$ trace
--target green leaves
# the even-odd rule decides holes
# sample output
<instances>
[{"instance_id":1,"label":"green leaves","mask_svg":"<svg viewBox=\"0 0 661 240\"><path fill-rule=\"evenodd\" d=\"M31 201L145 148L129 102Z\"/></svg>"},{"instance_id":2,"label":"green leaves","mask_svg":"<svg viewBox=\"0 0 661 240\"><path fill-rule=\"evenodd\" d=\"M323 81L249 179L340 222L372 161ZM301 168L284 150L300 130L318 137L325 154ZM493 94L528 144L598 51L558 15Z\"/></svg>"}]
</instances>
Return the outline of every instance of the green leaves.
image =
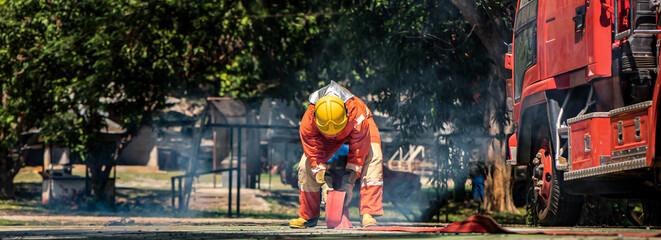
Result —
<instances>
[{"instance_id":1,"label":"green leaves","mask_svg":"<svg viewBox=\"0 0 661 240\"><path fill-rule=\"evenodd\" d=\"M88 140L97 138L104 122L99 120L110 116L129 130L150 120L152 112L162 105L166 96L182 86L195 85L215 73L221 57L228 56L227 45L218 43L225 33L212 31L220 26L223 7L214 1L199 2L161 1L156 2L99 0L78 2L70 1L23 1L1 2L0 7L0 74L3 94L7 96L1 111L4 123L0 127L15 138L20 132L33 128L40 129L48 140L75 140L70 143L85 145ZM5 138L5 147L15 141ZM224 2L225 7L235 7L232 3ZM21 120L21 129L14 129ZM70 134L82 135L71 138Z\"/></svg>"}]
</instances>

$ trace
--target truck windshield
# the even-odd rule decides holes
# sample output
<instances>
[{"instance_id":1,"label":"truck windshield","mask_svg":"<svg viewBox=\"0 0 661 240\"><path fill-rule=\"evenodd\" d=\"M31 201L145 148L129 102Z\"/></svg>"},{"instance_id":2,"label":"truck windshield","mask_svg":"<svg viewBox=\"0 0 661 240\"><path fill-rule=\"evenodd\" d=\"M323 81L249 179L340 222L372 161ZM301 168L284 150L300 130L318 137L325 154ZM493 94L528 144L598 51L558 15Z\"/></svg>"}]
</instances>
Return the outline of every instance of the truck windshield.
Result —
<instances>
[{"instance_id":1,"label":"truck windshield","mask_svg":"<svg viewBox=\"0 0 661 240\"><path fill-rule=\"evenodd\" d=\"M523 83L524 75L527 70L536 63L536 31L537 26L536 22L537 16L537 0L520 0L519 9L517 13L515 25L514 52L514 97L516 102L520 102Z\"/></svg>"}]
</instances>

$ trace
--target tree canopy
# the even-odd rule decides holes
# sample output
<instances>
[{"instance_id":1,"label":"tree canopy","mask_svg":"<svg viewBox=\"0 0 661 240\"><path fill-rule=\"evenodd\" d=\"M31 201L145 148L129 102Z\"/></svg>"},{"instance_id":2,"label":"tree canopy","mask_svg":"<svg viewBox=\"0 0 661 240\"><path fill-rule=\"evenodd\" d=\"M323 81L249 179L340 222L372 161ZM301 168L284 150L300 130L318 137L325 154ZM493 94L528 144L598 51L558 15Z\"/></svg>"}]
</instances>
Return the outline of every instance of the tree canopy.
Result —
<instances>
[{"instance_id":1,"label":"tree canopy","mask_svg":"<svg viewBox=\"0 0 661 240\"><path fill-rule=\"evenodd\" d=\"M139 125L149 123L155 110L162 108L167 96L212 91L209 87L210 80L229 63L243 43L236 37L243 24L239 21L226 21L227 15L238 11L239 2L193 1L28 1L0 1L0 80L0 89L3 94L3 106L0 110L0 130L2 148L19 150L23 147L19 136L29 129L38 129L46 141L59 141L67 144L84 158L94 157L107 159L94 168L92 176L108 176L112 159L117 153L112 146L105 145L101 131L109 117L127 130L127 136L133 134ZM7 175L11 178L21 163L16 154L9 154L7 149L0 160L7 167L2 170L15 169ZM110 156L91 156L96 153ZM109 147L111 151L97 151ZM6 190L3 195L11 195Z\"/></svg>"}]
</instances>

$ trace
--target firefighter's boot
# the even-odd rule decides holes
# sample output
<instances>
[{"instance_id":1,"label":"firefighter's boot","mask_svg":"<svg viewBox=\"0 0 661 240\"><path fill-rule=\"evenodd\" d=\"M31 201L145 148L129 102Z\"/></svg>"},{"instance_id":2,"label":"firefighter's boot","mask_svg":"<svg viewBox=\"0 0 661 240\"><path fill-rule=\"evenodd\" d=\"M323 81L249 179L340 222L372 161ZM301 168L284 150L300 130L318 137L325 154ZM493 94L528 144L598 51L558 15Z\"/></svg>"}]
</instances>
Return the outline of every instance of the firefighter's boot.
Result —
<instances>
[{"instance_id":1,"label":"firefighter's boot","mask_svg":"<svg viewBox=\"0 0 661 240\"><path fill-rule=\"evenodd\" d=\"M362 227L377 226L377 221L369 214L364 214L360 217L362 217L361 224Z\"/></svg>"},{"instance_id":2,"label":"firefighter's boot","mask_svg":"<svg viewBox=\"0 0 661 240\"><path fill-rule=\"evenodd\" d=\"M290 227L293 228L300 228L302 229L310 227L314 227L317 225L318 219L319 218L315 218L307 220L300 217L299 218L290 220Z\"/></svg>"}]
</instances>

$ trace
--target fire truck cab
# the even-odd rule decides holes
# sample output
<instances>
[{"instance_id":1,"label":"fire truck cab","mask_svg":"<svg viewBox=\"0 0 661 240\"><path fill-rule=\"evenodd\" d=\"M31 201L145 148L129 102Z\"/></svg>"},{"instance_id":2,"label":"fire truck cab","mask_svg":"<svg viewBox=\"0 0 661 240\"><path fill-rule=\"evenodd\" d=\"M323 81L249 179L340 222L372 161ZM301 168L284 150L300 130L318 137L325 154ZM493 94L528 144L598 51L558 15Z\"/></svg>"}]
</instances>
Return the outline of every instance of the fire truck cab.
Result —
<instances>
[{"instance_id":1,"label":"fire truck cab","mask_svg":"<svg viewBox=\"0 0 661 240\"><path fill-rule=\"evenodd\" d=\"M508 84L508 93L514 102L515 133L509 140L511 165L528 166L532 181L536 214L542 225L575 225L585 195L643 199L646 212L661 199L661 162L657 153L659 94L661 83L658 79L659 63L659 14L661 7L659 1L621 0L519 0L517 5L512 46L505 56L505 67L512 70L512 78Z\"/></svg>"}]
</instances>

